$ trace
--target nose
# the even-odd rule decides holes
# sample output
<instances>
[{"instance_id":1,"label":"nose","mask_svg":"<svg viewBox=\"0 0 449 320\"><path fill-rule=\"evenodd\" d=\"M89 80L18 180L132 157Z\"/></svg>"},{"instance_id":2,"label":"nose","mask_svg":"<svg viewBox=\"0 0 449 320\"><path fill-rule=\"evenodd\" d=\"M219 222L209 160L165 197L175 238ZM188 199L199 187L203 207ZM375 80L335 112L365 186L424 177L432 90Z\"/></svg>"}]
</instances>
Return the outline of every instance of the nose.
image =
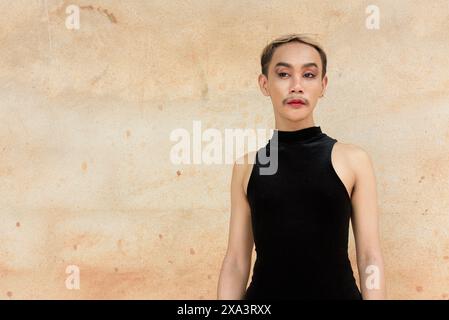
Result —
<instances>
[{"instance_id":1,"label":"nose","mask_svg":"<svg viewBox=\"0 0 449 320\"><path fill-rule=\"evenodd\" d=\"M303 93L303 89L301 81L302 81L301 77L299 76L293 76L295 77L291 77L292 81L290 92L294 92Z\"/></svg>"}]
</instances>

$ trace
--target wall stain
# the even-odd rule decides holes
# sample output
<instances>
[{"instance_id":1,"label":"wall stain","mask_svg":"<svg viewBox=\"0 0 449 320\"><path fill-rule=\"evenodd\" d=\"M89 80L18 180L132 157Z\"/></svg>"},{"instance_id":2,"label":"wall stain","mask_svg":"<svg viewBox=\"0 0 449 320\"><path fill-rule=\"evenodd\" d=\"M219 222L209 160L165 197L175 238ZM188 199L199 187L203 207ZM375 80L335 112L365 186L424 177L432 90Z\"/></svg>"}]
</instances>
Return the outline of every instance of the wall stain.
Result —
<instances>
[{"instance_id":1,"label":"wall stain","mask_svg":"<svg viewBox=\"0 0 449 320\"><path fill-rule=\"evenodd\" d=\"M114 14L106 9L99 7L95 7L91 5L86 5L88 6L80 6L80 9L88 10L93 11L95 10L103 14L108 18L111 23L117 24L117 20Z\"/></svg>"},{"instance_id":2,"label":"wall stain","mask_svg":"<svg viewBox=\"0 0 449 320\"><path fill-rule=\"evenodd\" d=\"M87 170L87 165L86 161L83 161L82 165L81 166L82 171L85 173Z\"/></svg>"},{"instance_id":3,"label":"wall stain","mask_svg":"<svg viewBox=\"0 0 449 320\"><path fill-rule=\"evenodd\" d=\"M91 86L94 86L97 82L103 78L106 73L106 72L108 68L107 66L100 74L92 78L92 80L90 82Z\"/></svg>"}]
</instances>

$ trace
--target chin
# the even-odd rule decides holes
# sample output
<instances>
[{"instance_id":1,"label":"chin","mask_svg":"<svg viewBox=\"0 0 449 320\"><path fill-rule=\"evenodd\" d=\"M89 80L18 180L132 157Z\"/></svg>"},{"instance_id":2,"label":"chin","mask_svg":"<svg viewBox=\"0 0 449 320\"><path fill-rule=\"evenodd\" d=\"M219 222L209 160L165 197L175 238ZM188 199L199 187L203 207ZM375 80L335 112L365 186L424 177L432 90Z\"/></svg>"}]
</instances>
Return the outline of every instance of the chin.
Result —
<instances>
[{"instance_id":1,"label":"chin","mask_svg":"<svg viewBox=\"0 0 449 320\"><path fill-rule=\"evenodd\" d=\"M281 115L284 118L290 121L294 121L295 122L303 120L308 118L310 113L310 112L303 110L299 109L297 110L290 110L282 112Z\"/></svg>"}]
</instances>

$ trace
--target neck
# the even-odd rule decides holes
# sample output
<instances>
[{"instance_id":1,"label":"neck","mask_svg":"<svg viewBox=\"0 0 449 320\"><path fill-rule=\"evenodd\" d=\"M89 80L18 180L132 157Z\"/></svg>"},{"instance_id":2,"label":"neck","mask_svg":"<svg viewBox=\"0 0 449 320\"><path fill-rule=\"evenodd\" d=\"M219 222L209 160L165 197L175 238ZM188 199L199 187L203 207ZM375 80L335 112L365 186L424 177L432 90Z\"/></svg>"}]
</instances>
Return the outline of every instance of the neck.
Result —
<instances>
[{"instance_id":1,"label":"neck","mask_svg":"<svg viewBox=\"0 0 449 320\"><path fill-rule=\"evenodd\" d=\"M305 119L303 119L299 121L291 121L287 119L280 119L276 118L275 121L275 129L281 131L294 131L298 130L315 126L315 124L312 116Z\"/></svg>"},{"instance_id":2,"label":"neck","mask_svg":"<svg viewBox=\"0 0 449 320\"><path fill-rule=\"evenodd\" d=\"M277 139L278 143L282 144L295 143L295 144L300 143L305 143L313 141L324 136L325 135L322 131L320 126L311 126L303 128L294 130L282 130L276 129L273 131L273 135L271 139Z\"/></svg>"}]
</instances>

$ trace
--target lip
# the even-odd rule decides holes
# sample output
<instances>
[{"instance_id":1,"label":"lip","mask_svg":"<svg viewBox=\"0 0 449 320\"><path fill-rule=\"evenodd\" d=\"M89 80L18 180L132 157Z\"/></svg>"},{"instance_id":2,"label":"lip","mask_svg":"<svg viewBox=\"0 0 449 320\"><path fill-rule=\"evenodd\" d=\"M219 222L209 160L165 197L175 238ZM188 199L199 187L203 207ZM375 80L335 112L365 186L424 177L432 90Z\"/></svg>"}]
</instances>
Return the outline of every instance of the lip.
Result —
<instances>
[{"instance_id":1,"label":"lip","mask_svg":"<svg viewBox=\"0 0 449 320\"><path fill-rule=\"evenodd\" d=\"M289 99L287 102L288 105L293 107L298 108L305 105L305 101L301 99Z\"/></svg>"},{"instance_id":2,"label":"lip","mask_svg":"<svg viewBox=\"0 0 449 320\"><path fill-rule=\"evenodd\" d=\"M289 99L285 102L289 104L292 103L298 103L305 104L305 100L301 98L293 98Z\"/></svg>"}]
</instances>

